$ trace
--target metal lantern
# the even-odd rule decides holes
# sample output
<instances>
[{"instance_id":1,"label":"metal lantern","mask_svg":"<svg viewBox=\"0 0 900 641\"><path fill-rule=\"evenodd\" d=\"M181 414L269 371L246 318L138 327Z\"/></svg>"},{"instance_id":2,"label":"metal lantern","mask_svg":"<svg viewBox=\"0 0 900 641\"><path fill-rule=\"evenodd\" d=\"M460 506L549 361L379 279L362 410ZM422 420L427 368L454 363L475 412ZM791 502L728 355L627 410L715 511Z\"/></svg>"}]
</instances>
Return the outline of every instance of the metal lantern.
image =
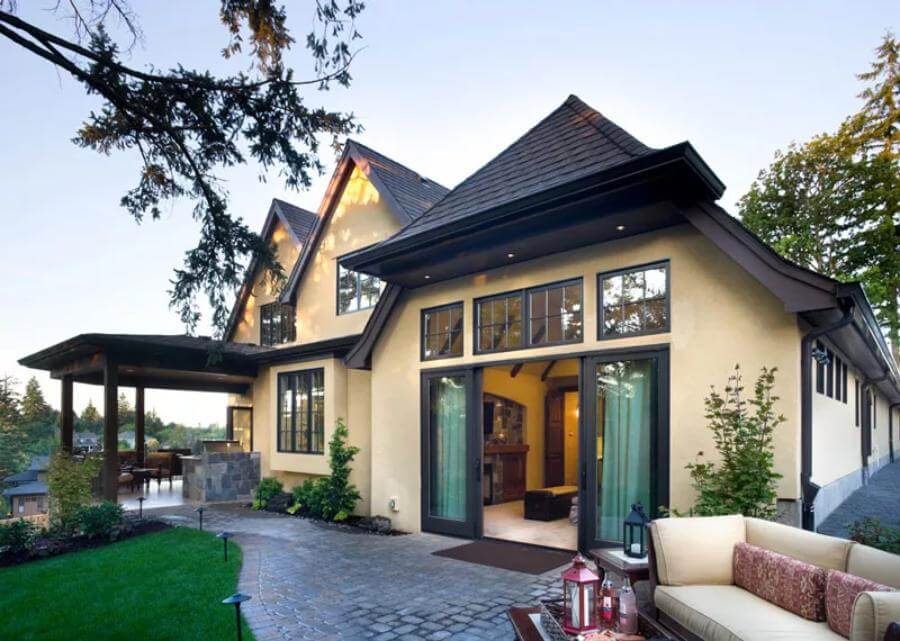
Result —
<instances>
[{"instance_id":1,"label":"metal lantern","mask_svg":"<svg viewBox=\"0 0 900 641\"><path fill-rule=\"evenodd\" d=\"M566 633L576 635L594 631L598 629L596 609L596 599L599 583L599 576L588 568L584 559L579 553L573 560L573 565L562 574L563 583L564 609L563 627Z\"/></svg>"},{"instance_id":2,"label":"metal lantern","mask_svg":"<svg viewBox=\"0 0 900 641\"><path fill-rule=\"evenodd\" d=\"M623 535L624 551L627 556L634 558L642 558L647 555L646 530L646 526L649 521L640 502L631 506L631 511L624 520L623 527Z\"/></svg>"}]
</instances>

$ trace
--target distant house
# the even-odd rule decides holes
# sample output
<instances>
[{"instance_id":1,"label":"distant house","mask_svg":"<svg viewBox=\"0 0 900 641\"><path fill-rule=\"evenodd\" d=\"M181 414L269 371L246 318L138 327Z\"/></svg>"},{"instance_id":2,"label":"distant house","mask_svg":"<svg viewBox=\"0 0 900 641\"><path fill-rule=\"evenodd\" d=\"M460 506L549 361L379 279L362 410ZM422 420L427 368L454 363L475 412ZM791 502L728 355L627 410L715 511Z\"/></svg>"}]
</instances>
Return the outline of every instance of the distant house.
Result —
<instances>
[{"instance_id":1,"label":"distant house","mask_svg":"<svg viewBox=\"0 0 900 641\"><path fill-rule=\"evenodd\" d=\"M133 449L135 445L135 431L126 431L120 433L117 441L127 443L129 448Z\"/></svg>"},{"instance_id":2,"label":"distant house","mask_svg":"<svg viewBox=\"0 0 900 641\"><path fill-rule=\"evenodd\" d=\"M3 491L3 495L10 501L10 511L12 516L30 516L48 513L48 493L46 481L49 457L45 456L36 456L26 470L3 479L4 484L10 486Z\"/></svg>"},{"instance_id":3,"label":"distant house","mask_svg":"<svg viewBox=\"0 0 900 641\"><path fill-rule=\"evenodd\" d=\"M99 437L97 434L90 432L83 432L74 434L74 446L76 450L89 453L99 451L102 449Z\"/></svg>"}]
</instances>

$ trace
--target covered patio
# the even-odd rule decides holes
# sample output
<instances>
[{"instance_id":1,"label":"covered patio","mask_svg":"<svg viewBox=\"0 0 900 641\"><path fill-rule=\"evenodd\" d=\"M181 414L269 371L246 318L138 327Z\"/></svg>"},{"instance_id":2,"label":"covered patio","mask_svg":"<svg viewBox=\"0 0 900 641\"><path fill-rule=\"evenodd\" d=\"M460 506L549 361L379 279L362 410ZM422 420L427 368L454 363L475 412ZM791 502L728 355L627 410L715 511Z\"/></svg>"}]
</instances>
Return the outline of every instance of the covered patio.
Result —
<instances>
[{"instance_id":1,"label":"covered patio","mask_svg":"<svg viewBox=\"0 0 900 641\"><path fill-rule=\"evenodd\" d=\"M104 386L103 414L104 419L103 442L102 494L105 499L117 501L119 488L118 478L120 470L119 455L118 396L120 387L135 387L135 457L141 465L145 459L145 389L158 389L245 394L256 376L260 360L274 349L239 343L225 343L206 337L170 335L82 334L25 357L18 362L25 367L49 371L52 378L61 380L61 448L72 452L74 430L73 387L76 382Z\"/></svg>"}]
</instances>

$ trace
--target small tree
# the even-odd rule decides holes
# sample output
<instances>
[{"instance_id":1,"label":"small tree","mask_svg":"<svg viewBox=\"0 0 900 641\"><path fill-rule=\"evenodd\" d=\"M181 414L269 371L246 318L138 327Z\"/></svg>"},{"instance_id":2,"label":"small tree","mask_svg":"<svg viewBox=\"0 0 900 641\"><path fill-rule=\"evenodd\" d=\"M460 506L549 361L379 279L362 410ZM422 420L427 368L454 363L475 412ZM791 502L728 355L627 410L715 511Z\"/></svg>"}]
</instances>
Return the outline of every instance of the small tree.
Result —
<instances>
[{"instance_id":1,"label":"small tree","mask_svg":"<svg viewBox=\"0 0 900 641\"><path fill-rule=\"evenodd\" d=\"M315 479L308 479L294 489L293 494L295 503L288 511L294 513L302 509L312 516L331 521L344 521L351 515L357 502L361 497L356 486L348 482L351 471L350 464L359 451L358 447L347 445L349 431L343 420L338 418L334 432L329 444L329 464L332 475Z\"/></svg>"},{"instance_id":2,"label":"small tree","mask_svg":"<svg viewBox=\"0 0 900 641\"><path fill-rule=\"evenodd\" d=\"M92 501L92 481L98 475L101 465L100 458L87 456L81 461L64 452L60 452L52 456L49 467L47 483L50 497L50 515L52 523L63 530L71 530L78 526L78 510Z\"/></svg>"},{"instance_id":3,"label":"small tree","mask_svg":"<svg viewBox=\"0 0 900 641\"><path fill-rule=\"evenodd\" d=\"M774 519L776 515L777 481L783 476L774 470L773 434L776 428L786 420L783 415L776 415L774 405L780 398L772 394L777 369L763 367L754 387L753 399L744 400L740 366L736 365L722 395L713 387L705 401L706 415L719 457L719 462L694 462L687 465L698 498L690 513L703 516L741 513L746 516Z\"/></svg>"}]
</instances>

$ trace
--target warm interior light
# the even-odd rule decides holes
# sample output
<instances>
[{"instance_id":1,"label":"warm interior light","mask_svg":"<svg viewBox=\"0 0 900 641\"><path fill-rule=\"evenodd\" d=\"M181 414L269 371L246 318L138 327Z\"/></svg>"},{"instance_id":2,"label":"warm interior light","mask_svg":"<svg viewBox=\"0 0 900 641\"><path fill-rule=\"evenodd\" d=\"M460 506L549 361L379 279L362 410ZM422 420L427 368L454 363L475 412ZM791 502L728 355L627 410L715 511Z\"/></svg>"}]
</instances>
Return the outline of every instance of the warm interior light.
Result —
<instances>
[{"instance_id":1,"label":"warm interior light","mask_svg":"<svg viewBox=\"0 0 900 641\"><path fill-rule=\"evenodd\" d=\"M426 274L426 275L423 277L427 280L431 278L431 276Z\"/></svg>"},{"instance_id":2,"label":"warm interior light","mask_svg":"<svg viewBox=\"0 0 900 641\"><path fill-rule=\"evenodd\" d=\"M515 254L513 253L508 253L507 256L510 260L511 259L515 257Z\"/></svg>"},{"instance_id":3,"label":"warm interior light","mask_svg":"<svg viewBox=\"0 0 900 641\"><path fill-rule=\"evenodd\" d=\"M621 231L625 230L625 226L623 225L617 225L616 228L617 231Z\"/></svg>"}]
</instances>

